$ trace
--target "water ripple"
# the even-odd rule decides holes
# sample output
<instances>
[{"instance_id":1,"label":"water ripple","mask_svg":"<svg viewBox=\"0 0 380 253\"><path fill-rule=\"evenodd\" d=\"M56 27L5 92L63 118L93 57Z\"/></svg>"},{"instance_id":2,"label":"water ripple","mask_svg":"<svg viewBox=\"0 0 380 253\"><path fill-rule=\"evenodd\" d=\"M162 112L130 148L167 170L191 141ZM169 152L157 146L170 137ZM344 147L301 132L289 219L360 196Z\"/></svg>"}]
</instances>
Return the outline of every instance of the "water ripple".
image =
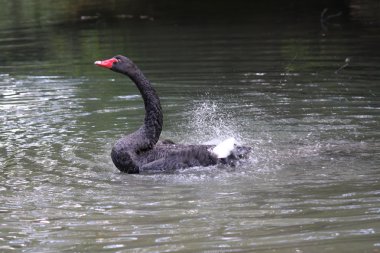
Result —
<instances>
[{"instance_id":1,"label":"water ripple","mask_svg":"<svg viewBox=\"0 0 380 253\"><path fill-rule=\"evenodd\" d=\"M63 49L63 59L42 58L41 70L24 74L0 74L0 164L2 171L0 175L0 251L66 252L132 251L141 252L190 251L241 252L353 252L376 251L379 246L380 216L379 165L379 123L378 56L362 45L362 37L342 32L328 38L318 38L309 31L305 35L296 29L275 35L254 27L247 33L247 27L208 27L189 27L145 26L125 26L122 33L114 27L87 27L74 33L68 41L52 33L54 46ZM172 174L143 176L121 174L113 166L109 153L115 139L138 128L143 118L143 104L137 89L124 78L109 72L101 72L88 63L95 47L105 54L110 54L117 48L125 49L127 44L131 56L135 56L161 96L165 116L164 137L183 143L214 143L231 135L254 149L247 163L231 168L216 166L179 171ZM36 45L35 35L24 40L15 38L1 40L6 45L18 41L15 52L31 41L30 47ZM353 65L339 73L334 73L348 54L354 54ZM35 70L36 63L23 58L22 69ZM355 61L361 55L375 55L364 62ZM107 37L114 38L111 44L98 43ZM69 76L76 70L87 78ZM18 61L15 66L1 66L6 70L20 66ZM71 55L82 51L84 59ZM85 47L90 42L91 51Z\"/></svg>"}]
</instances>

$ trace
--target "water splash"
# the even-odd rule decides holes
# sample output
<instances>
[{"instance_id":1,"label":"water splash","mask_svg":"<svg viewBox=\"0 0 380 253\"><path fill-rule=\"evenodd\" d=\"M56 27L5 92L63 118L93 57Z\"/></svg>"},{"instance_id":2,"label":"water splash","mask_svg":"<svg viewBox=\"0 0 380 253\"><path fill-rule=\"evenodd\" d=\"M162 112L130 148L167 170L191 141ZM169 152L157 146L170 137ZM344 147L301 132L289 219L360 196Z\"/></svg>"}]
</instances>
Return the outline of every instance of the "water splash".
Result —
<instances>
[{"instance_id":1,"label":"water splash","mask_svg":"<svg viewBox=\"0 0 380 253\"><path fill-rule=\"evenodd\" d=\"M191 144L195 144L216 145L229 138L233 138L237 140L238 144L252 147L253 151L249 158L244 161L234 168L230 168L227 166L213 166L206 168L193 168L182 171L175 177L181 177L180 181L186 180L195 181L199 181L209 180L216 177L221 178L241 177L243 172L252 172L257 173L257 163L259 160L256 156L268 157L267 153L263 155L258 152L262 143L262 140L252 140L252 119L243 117L237 118L235 110L238 109L230 104L233 104L225 99L222 101L203 99L194 103L185 115L184 123L180 125L178 131L172 131L182 135L176 137L180 143Z\"/></svg>"},{"instance_id":2,"label":"water splash","mask_svg":"<svg viewBox=\"0 0 380 253\"><path fill-rule=\"evenodd\" d=\"M205 100L194 104L193 107L187 115L186 125L182 127L186 130L188 136L184 136L184 141L191 142L195 141L198 143L214 145L219 143L224 140L231 137L235 138L240 143L245 143L241 132L238 125L239 121L233 117L231 110L224 105L214 101Z\"/></svg>"}]
</instances>

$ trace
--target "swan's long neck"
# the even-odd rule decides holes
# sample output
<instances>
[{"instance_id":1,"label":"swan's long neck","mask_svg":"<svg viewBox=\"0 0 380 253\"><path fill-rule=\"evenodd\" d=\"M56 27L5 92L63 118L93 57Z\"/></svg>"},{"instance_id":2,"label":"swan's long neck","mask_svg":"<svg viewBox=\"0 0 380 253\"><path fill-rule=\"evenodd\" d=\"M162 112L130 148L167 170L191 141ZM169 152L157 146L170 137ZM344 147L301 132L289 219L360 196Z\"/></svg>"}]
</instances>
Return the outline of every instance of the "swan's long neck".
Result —
<instances>
[{"instance_id":1,"label":"swan's long neck","mask_svg":"<svg viewBox=\"0 0 380 253\"><path fill-rule=\"evenodd\" d=\"M140 144L140 149L149 149L153 147L157 142L162 131L163 117L159 98L155 90L152 86L147 78L143 74L137 67L133 74L129 76L135 84L139 90L142 96L144 102L145 110L145 117L143 126L139 130L140 137L144 138Z\"/></svg>"}]
</instances>

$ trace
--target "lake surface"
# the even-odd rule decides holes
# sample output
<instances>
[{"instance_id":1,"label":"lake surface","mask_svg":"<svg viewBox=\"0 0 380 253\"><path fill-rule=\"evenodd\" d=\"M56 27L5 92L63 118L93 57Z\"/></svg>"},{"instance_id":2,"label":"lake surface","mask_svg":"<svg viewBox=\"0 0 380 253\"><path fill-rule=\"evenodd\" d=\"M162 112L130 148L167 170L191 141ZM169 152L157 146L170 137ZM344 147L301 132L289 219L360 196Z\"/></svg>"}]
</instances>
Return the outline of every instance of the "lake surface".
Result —
<instances>
[{"instance_id":1,"label":"lake surface","mask_svg":"<svg viewBox=\"0 0 380 253\"><path fill-rule=\"evenodd\" d=\"M0 168L0 252L310 252L380 252L380 47L380 27L361 23L354 20L334 23L325 30L318 21L300 22L181 24L140 19L111 22L91 22L72 25L6 24L0 30ZM231 135L254 150L247 162L234 168L219 166L189 169L163 175L129 175L118 172L110 158L110 151L114 141L138 128L144 117L143 101L134 85L125 77L93 65L94 60L105 59L117 54L127 55L136 62L151 81L161 97L165 120L162 137L181 143L217 142Z\"/></svg>"}]
</instances>

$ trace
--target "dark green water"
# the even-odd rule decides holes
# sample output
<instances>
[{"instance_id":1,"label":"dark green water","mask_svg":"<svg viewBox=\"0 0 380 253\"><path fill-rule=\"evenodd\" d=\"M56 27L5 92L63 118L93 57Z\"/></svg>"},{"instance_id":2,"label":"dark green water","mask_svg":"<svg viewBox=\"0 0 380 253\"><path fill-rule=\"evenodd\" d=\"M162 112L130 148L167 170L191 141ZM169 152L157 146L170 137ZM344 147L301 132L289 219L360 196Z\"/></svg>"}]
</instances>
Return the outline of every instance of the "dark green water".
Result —
<instances>
[{"instance_id":1,"label":"dark green water","mask_svg":"<svg viewBox=\"0 0 380 253\"><path fill-rule=\"evenodd\" d=\"M225 23L179 25L168 22L141 20L124 20L114 23L100 22L66 25L13 24L3 16L4 22L0 32L0 168L0 252L378 252L380 248L380 146L379 142L380 104L380 27L351 20L332 24L323 32L319 22ZM147 176L121 174L114 167L109 155L113 142L125 133L133 132L142 122L144 110L138 91L124 76L93 66L95 60L108 58L122 53L133 59L153 83L161 97L165 118L163 137L182 143L203 143L233 136L253 148L253 154L246 164L233 168L220 167L194 168L172 174Z\"/></svg>"}]
</instances>

